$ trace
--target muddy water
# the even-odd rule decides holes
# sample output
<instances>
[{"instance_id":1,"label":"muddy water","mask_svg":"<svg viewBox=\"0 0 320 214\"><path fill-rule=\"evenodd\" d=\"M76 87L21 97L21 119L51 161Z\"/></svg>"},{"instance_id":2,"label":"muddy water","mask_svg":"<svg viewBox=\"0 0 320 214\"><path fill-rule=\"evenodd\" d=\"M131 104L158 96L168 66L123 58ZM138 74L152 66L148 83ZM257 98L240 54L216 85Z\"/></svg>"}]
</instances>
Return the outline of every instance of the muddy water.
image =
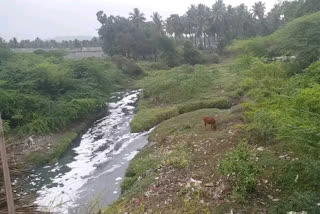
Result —
<instances>
[{"instance_id":1,"label":"muddy water","mask_svg":"<svg viewBox=\"0 0 320 214\"><path fill-rule=\"evenodd\" d=\"M123 179L125 172L131 159L137 154L139 150L147 144L147 139L149 132L139 133L130 133L130 122L133 118L138 97L140 90L128 92L122 92L114 94L113 99L109 104L109 114L105 117L95 122L93 126L82 136L80 141L70 149L60 161L54 165L49 165L35 170L31 183L33 190L37 192L39 196L35 203L40 206L44 210L49 210L55 213L86 213L90 210L92 206L99 207L105 206L111 203L118 198L121 192L120 184Z\"/></svg>"}]
</instances>

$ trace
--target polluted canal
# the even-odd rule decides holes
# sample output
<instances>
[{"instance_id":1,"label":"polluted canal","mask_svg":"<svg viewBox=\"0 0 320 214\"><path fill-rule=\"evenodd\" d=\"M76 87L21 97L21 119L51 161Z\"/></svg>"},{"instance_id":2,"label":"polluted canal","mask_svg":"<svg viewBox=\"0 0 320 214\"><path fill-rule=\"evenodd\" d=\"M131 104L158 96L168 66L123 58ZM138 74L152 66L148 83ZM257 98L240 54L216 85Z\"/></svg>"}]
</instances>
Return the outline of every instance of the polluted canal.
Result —
<instances>
[{"instance_id":1,"label":"polluted canal","mask_svg":"<svg viewBox=\"0 0 320 214\"><path fill-rule=\"evenodd\" d=\"M39 195L35 203L44 209L54 213L86 213L95 203L99 207L108 205L118 198L121 193L120 185L130 161L147 142L149 132L139 133L131 133L130 128L130 122L134 116L136 106L140 90L126 92L119 92L114 94L109 105L108 115L94 123L93 125L69 151L61 158L59 162L53 165L48 165L34 171L31 184L33 190Z\"/></svg>"}]
</instances>

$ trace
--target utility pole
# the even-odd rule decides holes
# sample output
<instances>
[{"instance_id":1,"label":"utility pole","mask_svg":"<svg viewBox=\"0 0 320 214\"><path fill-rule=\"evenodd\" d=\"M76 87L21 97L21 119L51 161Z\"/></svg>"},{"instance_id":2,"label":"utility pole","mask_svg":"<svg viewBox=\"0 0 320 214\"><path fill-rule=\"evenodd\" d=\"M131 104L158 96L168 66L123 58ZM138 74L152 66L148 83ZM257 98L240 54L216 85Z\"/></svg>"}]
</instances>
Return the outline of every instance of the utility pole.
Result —
<instances>
[{"instance_id":1,"label":"utility pole","mask_svg":"<svg viewBox=\"0 0 320 214\"><path fill-rule=\"evenodd\" d=\"M12 189L11 184L10 173L8 165L8 162L6 150L4 135L2 118L1 117L1 112L0 115L0 148L1 158L3 170L4 184L6 192L7 203L8 209L8 214L15 214L14 203Z\"/></svg>"}]
</instances>

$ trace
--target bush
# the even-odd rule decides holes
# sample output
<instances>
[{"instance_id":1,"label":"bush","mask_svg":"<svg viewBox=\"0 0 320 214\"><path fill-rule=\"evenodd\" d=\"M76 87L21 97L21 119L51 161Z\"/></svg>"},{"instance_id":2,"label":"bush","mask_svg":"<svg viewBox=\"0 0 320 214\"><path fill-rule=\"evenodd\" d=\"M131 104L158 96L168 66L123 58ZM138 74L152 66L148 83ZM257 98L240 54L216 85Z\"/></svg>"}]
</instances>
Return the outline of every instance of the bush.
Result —
<instances>
[{"instance_id":1,"label":"bush","mask_svg":"<svg viewBox=\"0 0 320 214\"><path fill-rule=\"evenodd\" d=\"M182 64L181 62L183 61L182 57L176 52L171 52L167 53L163 53L161 56L161 59L163 63L164 63L169 67L171 68L176 67Z\"/></svg>"},{"instance_id":2,"label":"bush","mask_svg":"<svg viewBox=\"0 0 320 214\"><path fill-rule=\"evenodd\" d=\"M188 168L190 161L190 150L186 147L181 147L179 148L178 148L171 153L169 155L166 161L167 165L168 165L175 168L182 169Z\"/></svg>"},{"instance_id":3,"label":"bush","mask_svg":"<svg viewBox=\"0 0 320 214\"><path fill-rule=\"evenodd\" d=\"M63 58L66 54L66 52L62 50L51 50L47 51L40 49L36 49L38 50L33 51L34 54L46 57L48 57Z\"/></svg>"},{"instance_id":4,"label":"bush","mask_svg":"<svg viewBox=\"0 0 320 214\"><path fill-rule=\"evenodd\" d=\"M204 54L203 59L204 57L204 62L208 64L218 64L220 62L220 58L218 54L214 53L210 54Z\"/></svg>"},{"instance_id":5,"label":"bush","mask_svg":"<svg viewBox=\"0 0 320 214\"><path fill-rule=\"evenodd\" d=\"M168 70L170 69L168 65L162 62L154 62L156 63L152 63L150 66L150 69L153 70Z\"/></svg>"},{"instance_id":6,"label":"bush","mask_svg":"<svg viewBox=\"0 0 320 214\"><path fill-rule=\"evenodd\" d=\"M247 143L243 141L236 147L235 151L227 153L224 159L220 161L219 169L222 174L229 177L235 185L233 193L235 198L240 201L243 201L247 197L248 193L255 191L258 179L257 177L260 169L255 160L255 156L251 154Z\"/></svg>"},{"instance_id":7,"label":"bush","mask_svg":"<svg viewBox=\"0 0 320 214\"><path fill-rule=\"evenodd\" d=\"M204 60L200 52L195 49L193 45L190 41L186 41L184 44L183 54L184 60L185 63L193 65L198 64L203 64L204 62Z\"/></svg>"},{"instance_id":8,"label":"bush","mask_svg":"<svg viewBox=\"0 0 320 214\"><path fill-rule=\"evenodd\" d=\"M125 73L129 75L136 76L142 75L144 73L141 67L137 65L134 61L135 60L128 59L122 56L118 55L114 56L112 56L111 60L116 64L119 69L120 69Z\"/></svg>"},{"instance_id":9,"label":"bush","mask_svg":"<svg viewBox=\"0 0 320 214\"><path fill-rule=\"evenodd\" d=\"M10 57L5 58L0 65L0 110L4 119L7 123L7 129L14 134L19 134L24 135L38 133L46 133L66 127L71 121L82 118L91 112L105 109L105 103L110 93L119 85L123 84L125 77L120 70L115 67L113 63L94 58L72 61L54 57L44 57L39 55L27 53L10 53ZM52 58L55 59L53 63Z\"/></svg>"}]
</instances>

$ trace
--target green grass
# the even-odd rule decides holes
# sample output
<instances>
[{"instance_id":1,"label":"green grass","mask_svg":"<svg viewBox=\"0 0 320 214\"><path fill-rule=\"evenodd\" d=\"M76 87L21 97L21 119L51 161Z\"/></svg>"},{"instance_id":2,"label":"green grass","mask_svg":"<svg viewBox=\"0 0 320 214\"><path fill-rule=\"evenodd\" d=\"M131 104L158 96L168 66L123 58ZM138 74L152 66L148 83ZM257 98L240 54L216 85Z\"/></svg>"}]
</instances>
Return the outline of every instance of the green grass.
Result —
<instances>
[{"instance_id":1,"label":"green grass","mask_svg":"<svg viewBox=\"0 0 320 214\"><path fill-rule=\"evenodd\" d=\"M256 58L249 58L246 56L240 60L240 74L244 79L240 84L246 92L250 100L244 104L246 111L246 120L247 140L252 144L266 147L266 151L258 154L259 158L257 163L264 169L260 176L268 180L272 183L274 190L270 194L280 198L280 202L272 203L268 208L271 213L285 213L292 210L297 211L308 211L308 213L319 213L319 207L316 202L320 196L319 192L314 190L319 189L320 169L319 164L320 160L319 145L319 117L320 113L319 102L320 98L319 93L319 82L320 63L317 62L308 67L303 73L292 76L289 75L291 68L288 64L280 62L266 63ZM280 155L287 155L289 159L280 159ZM282 192L275 192L274 189L280 189Z\"/></svg>"},{"instance_id":2,"label":"green grass","mask_svg":"<svg viewBox=\"0 0 320 214\"><path fill-rule=\"evenodd\" d=\"M0 47L0 56L2 56L0 64L0 109L3 118L6 124L6 133L16 135L44 134L63 129L73 121L83 118L92 112L98 111L103 109L110 93L118 89L127 84L128 77L111 62L106 60L92 58L79 60L75 61L63 59L61 55L49 52L44 54L22 53L16 53L4 48Z\"/></svg>"},{"instance_id":3,"label":"green grass","mask_svg":"<svg viewBox=\"0 0 320 214\"><path fill-rule=\"evenodd\" d=\"M39 152L38 151L34 152L33 152L27 156L27 161L32 164L37 166L42 165L59 160L65 152L71 145L73 141L77 138L78 134L74 132L69 132L71 133L67 133L62 137L61 137L55 145L46 152L45 151Z\"/></svg>"},{"instance_id":4,"label":"green grass","mask_svg":"<svg viewBox=\"0 0 320 214\"><path fill-rule=\"evenodd\" d=\"M143 96L139 103L138 112L131 123L131 128L133 132L138 132L147 130L164 121L177 115L205 108L216 108L225 109L230 108L233 99L239 96L238 87L237 74L231 70L231 63L228 61L222 64L205 66L201 65L191 66L186 65L169 70L163 70L149 71L146 77L137 82L137 87L144 89Z\"/></svg>"}]
</instances>

